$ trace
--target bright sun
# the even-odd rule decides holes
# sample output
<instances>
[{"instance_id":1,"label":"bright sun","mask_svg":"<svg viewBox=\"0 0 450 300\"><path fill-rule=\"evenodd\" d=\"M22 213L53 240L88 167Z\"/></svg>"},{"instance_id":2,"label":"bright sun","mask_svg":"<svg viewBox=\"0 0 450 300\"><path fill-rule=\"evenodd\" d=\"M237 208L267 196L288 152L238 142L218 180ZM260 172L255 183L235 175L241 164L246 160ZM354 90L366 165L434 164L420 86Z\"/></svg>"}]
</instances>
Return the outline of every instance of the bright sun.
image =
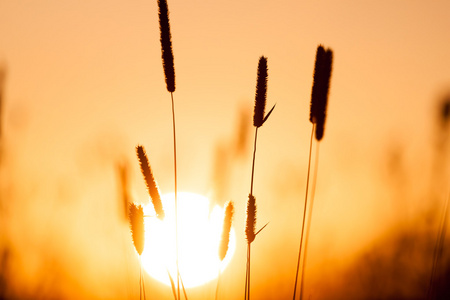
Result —
<instances>
[{"instance_id":1,"label":"bright sun","mask_svg":"<svg viewBox=\"0 0 450 300\"><path fill-rule=\"evenodd\" d=\"M226 267L235 251L235 234L233 229L231 230L229 248L226 256L221 263L218 254L218 249L221 237L224 213L224 209L216 206L210 210L210 204L207 198L197 194L184 192L178 192L178 226L179 264L180 274L185 287L194 287L205 283L217 277L220 270ZM176 268L174 194L162 195L162 200L166 218L162 221L155 217L145 217L145 245L142 257L143 267L150 276L170 286L168 271L176 282ZM144 214L154 216L155 212L151 204L144 207Z\"/></svg>"}]
</instances>

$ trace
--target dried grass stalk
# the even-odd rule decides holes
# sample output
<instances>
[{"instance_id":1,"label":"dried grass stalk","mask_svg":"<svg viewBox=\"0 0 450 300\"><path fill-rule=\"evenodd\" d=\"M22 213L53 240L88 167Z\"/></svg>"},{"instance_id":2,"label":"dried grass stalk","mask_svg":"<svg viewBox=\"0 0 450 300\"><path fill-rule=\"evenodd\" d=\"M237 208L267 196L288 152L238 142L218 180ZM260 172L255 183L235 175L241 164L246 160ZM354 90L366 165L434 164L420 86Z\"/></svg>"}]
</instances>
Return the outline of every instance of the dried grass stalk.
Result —
<instances>
[{"instance_id":1,"label":"dried grass stalk","mask_svg":"<svg viewBox=\"0 0 450 300\"><path fill-rule=\"evenodd\" d=\"M137 154L139 161L141 170L150 196L156 213L158 218L162 220L164 219L165 215L162 205L160 193L154 178L145 150L140 144L136 148Z\"/></svg>"},{"instance_id":2,"label":"dried grass stalk","mask_svg":"<svg viewBox=\"0 0 450 300\"><path fill-rule=\"evenodd\" d=\"M221 240L219 248L219 257L222 262L227 253L229 245L230 235L231 228L234 211L234 205L232 201L230 201L226 206L222 233Z\"/></svg>"},{"instance_id":3,"label":"dried grass stalk","mask_svg":"<svg viewBox=\"0 0 450 300\"><path fill-rule=\"evenodd\" d=\"M142 255L144 248L145 236L143 207L134 203L130 203L129 210L129 216L131 232L133 243L138 254Z\"/></svg>"},{"instance_id":4,"label":"dried grass stalk","mask_svg":"<svg viewBox=\"0 0 450 300\"><path fill-rule=\"evenodd\" d=\"M174 58L172 48L171 34L170 29L169 14L167 2L166 0L158 0L159 14L160 35L160 39L162 52L162 59L164 71L167 90L171 93L175 91L175 81Z\"/></svg>"}]
</instances>

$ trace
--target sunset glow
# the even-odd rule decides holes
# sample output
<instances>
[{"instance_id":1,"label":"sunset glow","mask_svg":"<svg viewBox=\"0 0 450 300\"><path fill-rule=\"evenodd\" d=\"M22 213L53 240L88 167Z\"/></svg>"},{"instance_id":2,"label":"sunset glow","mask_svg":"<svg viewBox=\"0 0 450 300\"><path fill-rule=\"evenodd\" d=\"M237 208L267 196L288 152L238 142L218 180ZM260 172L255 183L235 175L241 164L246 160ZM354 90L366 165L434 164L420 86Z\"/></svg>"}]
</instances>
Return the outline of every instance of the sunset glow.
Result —
<instances>
[{"instance_id":1,"label":"sunset glow","mask_svg":"<svg viewBox=\"0 0 450 300\"><path fill-rule=\"evenodd\" d=\"M92 0L0 0L0 299L125 300L150 299L174 300L169 274L176 280L176 241L173 192L178 191L179 267L189 300L220 300L249 299L333 300L338 299L450 299L450 127L450 1L386 0L375 1L223 0ZM223 262L219 262L217 249L221 235L224 205L233 202L231 245ZM140 145L147 156L139 155Z\"/></svg>"},{"instance_id":2,"label":"sunset glow","mask_svg":"<svg viewBox=\"0 0 450 300\"><path fill-rule=\"evenodd\" d=\"M207 198L197 194L184 192L178 193L179 224L179 265L181 277L186 288L201 285L217 277L220 270L224 270L232 258L235 250L236 241L233 229L231 233L229 249L223 263L218 258L218 248L221 235L224 210L216 205L210 210L210 203ZM154 278L170 286L170 281L167 271L170 271L172 278L176 281L175 226L174 211L174 194L165 194L162 198L164 208L166 215L164 221L151 217L145 217L145 246L142 261L146 272ZM144 208L145 215L154 215L153 206L149 205Z\"/></svg>"}]
</instances>

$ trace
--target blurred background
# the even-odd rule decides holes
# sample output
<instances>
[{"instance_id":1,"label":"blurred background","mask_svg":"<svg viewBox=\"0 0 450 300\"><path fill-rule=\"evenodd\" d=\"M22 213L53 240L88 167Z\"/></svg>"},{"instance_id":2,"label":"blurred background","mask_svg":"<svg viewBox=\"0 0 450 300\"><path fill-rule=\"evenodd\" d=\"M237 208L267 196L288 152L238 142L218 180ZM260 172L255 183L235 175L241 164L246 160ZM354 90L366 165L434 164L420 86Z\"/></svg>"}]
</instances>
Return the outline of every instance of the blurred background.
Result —
<instances>
[{"instance_id":1,"label":"blurred background","mask_svg":"<svg viewBox=\"0 0 450 300\"><path fill-rule=\"evenodd\" d=\"M168 0L176 74L175 108L177 125L179 190L204 195L221 206L228 200L235 201L236 253L221 278L220 299L234 299L244 296L246 242L244 232L246 202L250 186L253 134L252 119L258 57L268 56L268 109L276 102L276 108L258 134L254 190L258 211L257 228L270 222L252 245L252 296L256 299L290 299L293 289L305 189L310 135L309 106L316 47L321 44L335 51L324 140L320 143L319 169L308 252L304 295L310 299L426 299L434 257L438 257L434 288L436 299L449 298L450 259L445 208L450 192L450 44L448 39L450 2L446 1L359 1L229 0L204 1ZM132 245L125 208L126 201L149 203L134 149L138 143L145 147L162 193L173 192L172 126L170 96L165 87L159 38L157 1L75 1L71 0L0 1L0 299L138 299L139 260ZM147 295L153 299L173 299L171 289L146 276ZM190 299L212 299L216 286L214 282L187 291Z\"/></svg>"}]
</instances>

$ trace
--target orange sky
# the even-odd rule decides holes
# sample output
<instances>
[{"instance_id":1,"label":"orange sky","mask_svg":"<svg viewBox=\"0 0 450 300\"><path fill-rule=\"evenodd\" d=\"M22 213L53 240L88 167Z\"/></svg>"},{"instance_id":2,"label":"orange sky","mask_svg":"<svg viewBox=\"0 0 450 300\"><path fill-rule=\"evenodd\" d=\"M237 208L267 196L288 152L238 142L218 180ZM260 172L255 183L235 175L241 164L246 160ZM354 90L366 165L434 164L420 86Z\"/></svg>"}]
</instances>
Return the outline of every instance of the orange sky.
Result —
<instances>
[{"instance_id":1,"label":"orange sky","mask_svg":"<svg viewBox=\"0 0 450 300\"><path fill-rule=\"evenodd\" d=\"M232 152L240 110L252 115L258 57L268 56L268 107L277 104L272 116L260 131L256 161L255 194L258 202L259 224L271 222L255 251L255 261L270 260L254 267L262 271L255 278L255 285L278 281L261 274L281 263L275 276L290 274L295 256L311 126L308 120L314 58L317 45L321 43L334 50L334 60L325 136L320 148L320 169L315 214L316 234L311 236L311 247L319 252L334 249L320 257L311 256L312 265L318 265L358 251L378 233L382 232L399 213L397 204L391 202L389 187L384 186L386 158L396 149L403 151L406 169L411 175L409 193L426 187L423 177L429 176L430 147L436 104L450 89L450 42L448 38L450 2L446 1L266 1L203 1L169 0L177 88L175 95L178 136L180 189L209 196L214 194L212 178L214 155L219 146L225 152ZM115 165L126 160L131 167L132 193L136 200L146 198L134 153L137 143L145 146L162 192L171 192L173 188L170 96L165 89L161 60L156 1L69 1L43 0L39 1L0 1L0 60L7 68L3 112L6 174L25 208L25 218L40 231L41 219L50 218L46 226L58 226L62 221L51 213L64 211L63 216L90 214L93 198L100 197L94 206L97 212L113 210L107 197L115 197ZM243 226L250 174L253 131L248 118L249 139L244 158L231 165L228 197L236 201L237 226ZM415 199L401 212L416 212L419 200ZM238 271L244 257L238 257L232 270ZM278 262L276 258L283 250L287 261ZM73 229L75 238L82 236L82 229ZM242 255L244 246L242 242L235 255ZM71 198L63 206L58 200ZM238 227L237 238L244 238ZM18 186L19 177L26 187ZM290 282L285 282L282 288L289 288ZM87 284L86 290L97 289ZM76 224L77 215L70 218ZM44 213L36 215L39 207Z\"/></svg>"}]
</instances>

